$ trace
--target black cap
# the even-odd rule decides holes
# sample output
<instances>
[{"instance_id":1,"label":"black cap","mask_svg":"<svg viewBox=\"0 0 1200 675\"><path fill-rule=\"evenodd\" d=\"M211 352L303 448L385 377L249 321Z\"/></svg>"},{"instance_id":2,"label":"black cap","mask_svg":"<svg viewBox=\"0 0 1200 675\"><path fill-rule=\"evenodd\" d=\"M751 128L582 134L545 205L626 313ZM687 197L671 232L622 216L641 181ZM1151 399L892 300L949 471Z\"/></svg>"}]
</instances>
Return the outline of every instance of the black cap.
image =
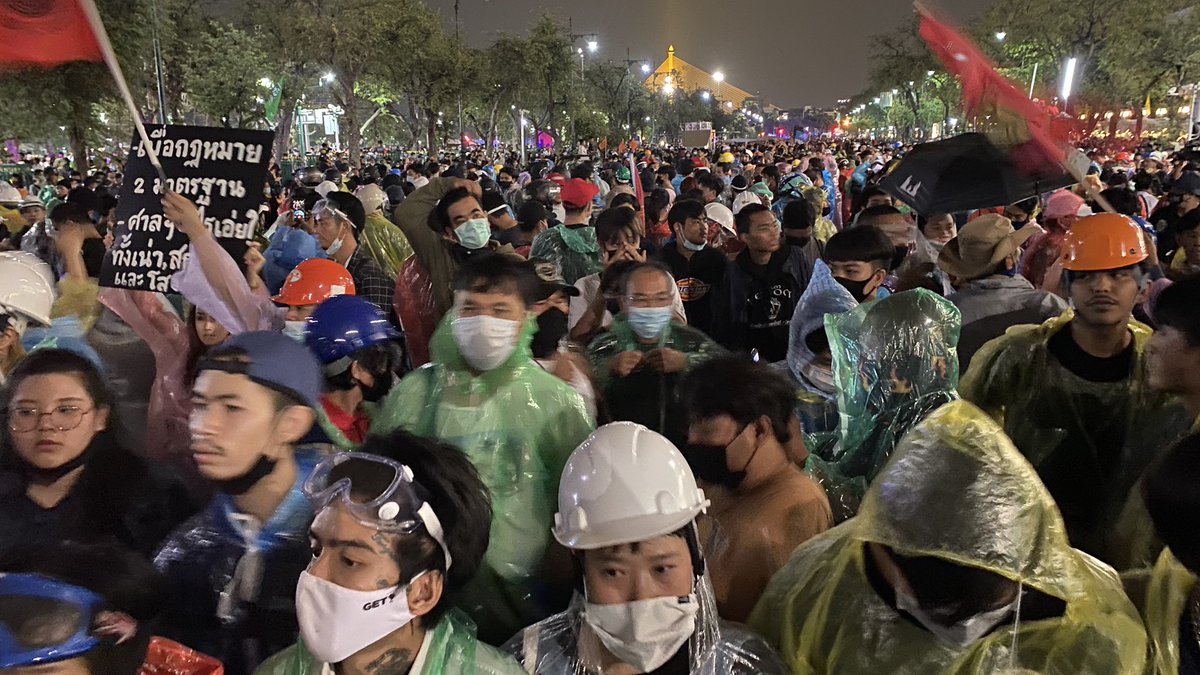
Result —
<instances>
[{"instance_id":1,"label":"black cap","mask_svg":"<svg viewBox=\"0 0 1200 675\"><path fill-rule=\"evenodd\" d=\"M566 283L561 271L556 264L545 259L539 258L531 258L527 261L533 268L538 278L538 301L547 299L556 292L561 291L571 298L580 296L580 290L576 287Z\"/></svg>"},{"instance_id":2,"label":"black cap","mask_svg":"<svg viewBox=\"0 0 1200 675\"><path fill-rule=\"evenodd\" d=\"M1200 195L1200 175L1193 173L1185 173L1171 185L1170 193L1178 195L1190 194L1195 195Z\"/></svg>"},{"instance_id":3,"label":"black cap","mask_svg":"<svg viewBox=\"0 0 1200 675\"><path fill-rule=\"evenodd\" d=\"M738 192L746 190L749 187L748 182L744 175L737 175L732 179L731 184L732 190Z\"/></svg>"},{"instance_id":4,"label":"black cap","mask_svg":"<svg viewBox=\"0 0 1200 675\"><path fill-rule=\"evenodd\" d=\"M337 204L339 210L346 214L350 220L356 233L361 231L365 224L365 210L360 200L352 194L347 192L333 191L326 194L326 199Z\"/></svg>"},{"instance_id":5,"label":"black cap","mask_svg":"<svg viewBox=\"0 0 1200 675\"><path fill-rule=\"evenodd\" d=\"M507 206L507 204L503 197L498 192L490 191L484 191L482 198L482 205L486 214L491 215Z\"/></svg>"},{"instance_id":6,"label":"black cap","mask_svg":"<svg viewBox=\"0 0 1200 675\"><path fill-rule=\"evenodd\" d=\"M517 220L528 229L532 229L539 221L548 220L548 212L544 205L540 202L532 200L527 200L520 207L517 214Z\"/></svg>"}]
</instances>

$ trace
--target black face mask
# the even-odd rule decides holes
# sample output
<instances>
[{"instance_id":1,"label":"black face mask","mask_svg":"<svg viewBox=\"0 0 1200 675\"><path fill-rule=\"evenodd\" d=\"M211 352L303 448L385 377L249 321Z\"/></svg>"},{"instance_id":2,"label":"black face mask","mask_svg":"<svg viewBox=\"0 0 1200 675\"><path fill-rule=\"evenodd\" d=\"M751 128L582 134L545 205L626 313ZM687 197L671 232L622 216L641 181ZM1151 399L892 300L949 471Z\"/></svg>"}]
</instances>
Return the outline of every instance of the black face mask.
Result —
<instances>
[{"instance_id":1,"label":"black face mask","mask_svg":"<svg viewBox=\"0 0 1200 675\"><path fill-rule=\"evenodd\" d=\"M508 191L513 185L512 181L500 181L498 184L502 191Z\"/></svg>"},{"instance_id":2,"label":"black face mask","mask_svg":"<svg viewBox=\"0 0 1200 675\"><path fill-rule=\"evenodd\" d=\"M265 455L261 455L247 473L231 479L214 482L218 490L227 495L238 496L245 494L261 480L272 473L278 460L268 459Z\"/></svg>"},{"instance_id":3,"label":"black face mask","mask_svg":"<svg viewBox=\"0 0 1200 675\"><path fill-rule=\"evenodd\" d=\"M856 281L839 277L833 278L848 291L854 298L857 302L862 303L866 301L868 294L866 290L866 285L870 282L870 278L860 281Z\"/></svg>"},{"instance_id":4,"label":"black face mask","mask_svg":"<svg viewBox=\"0 0 1200 675\"><path fill-rule=\"evenodd\" d=\"M99 445L106 442L106 438L98 434L79 456L57 467L47 468L40 468L26 462L22 459L18 461L22 466L22 471L27 481L36 485L50 485L87 463L95 452Z\"/></svg>"},{"instance_id":5,"label":"black face mask","mask_svg":"<svg viewBox=\"0 0 1200 675\"><path fill-rule=\"evenodd\" d=\"M568 315L559 308L549 308L537 317L538 330L533 338L531 349L534 357L540 359L548 358L557 352L561 340L566 336L568 329Z\"/></svg>"},{"instance_id":6,"label":"black face mask","mask_svg":"<svg viewBox=\"0 0 1200 675\"><path fill-rule=\"evenodd\" d=\"M811 240L811 231L808 230L809 234L803 235L794 234L798 230L784 230L787 243L793 246L802 248L808 245Z\"/></svg>"},{"instance_id":7,"label":"black face mask","mask_svg":"<svg viewBox=\"0 0 1200 675\"><path fill-rule=\"evenodd\" d=\"M728 445L722 446L690 443L681 451L697 479L710 483L723 486L731 490L736 489L746 478L746 468L753 460L758 448L756 447L749 459L740 471L733 471L728 468L727 455ZM730 445L745 432L745 426L730 443Z\"/></svg>"},{"instance_id":8,"label":"black face mask","mask_svg":"<svg viewBox=\"0 0 1200 675\"><path fill-rule=\"evenodd\" d=\"M359 388L365 401L374 403L384 398L393 386L395 379L390 372L375 376L373 385L369 387L356 380L355 381Z\"/></svg>"}]
</instances>

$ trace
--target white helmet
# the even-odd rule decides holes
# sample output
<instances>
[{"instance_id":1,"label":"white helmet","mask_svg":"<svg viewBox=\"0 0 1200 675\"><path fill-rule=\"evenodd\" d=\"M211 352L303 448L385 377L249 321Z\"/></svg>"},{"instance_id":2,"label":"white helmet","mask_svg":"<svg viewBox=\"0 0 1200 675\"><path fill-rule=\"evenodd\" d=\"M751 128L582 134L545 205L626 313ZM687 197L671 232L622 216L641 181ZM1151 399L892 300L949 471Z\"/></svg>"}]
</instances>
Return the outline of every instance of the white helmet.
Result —
<instances>
[{"instance_id":1,"label":"white helmet","mask_svg":"<svg viewBox=\"0 0 1200 675\"><path fill-rule=\"evenodd\" d=\"M28 319L47 326L51 323L50 311L55 299L54 277L48 265L32 254L20 252L2 252L0 256L0 310L19 314Z\"/></svg>"},{"instance_id":2,"label":"white helmet","mask_svg":"<svg viewBox=\"0 0 1200 675\"><path fill-rule=\"evenodd\" d=\"M384 210L386 208L388 200L386 193L377 185L372 183L360 187L356 190L355 195L362 203L366 214L369 214Z\"/></svg>"},{"instance_id":3,"label":"white helmet","mask_svg":"<svg viewBox=\"0 0 1200 675\"><path fill-rule=\"evenodd\" d=\"M674 532L693 521L709 504L695 480L686 460L676 447L663 436L641 425L630 422L615 422L598 428L571 454L563 473L559 490L559 512L555 514L554 536L564 546L581 551L626 543L643 541Z\"/></svg>"},{"instance_id":4,"label":"white helmet","mask_svg":"<svg viewBox=\"0 0 1200 675\"><path fill-rule=\"evenodd\" d=\"M0 203L19 203L22 199L20 192L16 188L6 181L0 181Z\"/></svg>"}]
</instances>

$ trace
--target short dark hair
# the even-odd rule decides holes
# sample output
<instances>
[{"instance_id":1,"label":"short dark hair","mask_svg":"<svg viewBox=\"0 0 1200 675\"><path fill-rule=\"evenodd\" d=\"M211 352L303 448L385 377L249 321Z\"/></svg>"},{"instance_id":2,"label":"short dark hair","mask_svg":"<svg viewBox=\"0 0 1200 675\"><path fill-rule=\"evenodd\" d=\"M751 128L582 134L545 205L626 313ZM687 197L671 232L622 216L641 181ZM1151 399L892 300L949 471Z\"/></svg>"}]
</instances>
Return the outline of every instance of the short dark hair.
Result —
<instances>
[{"instance_id":1,"label":"short dark hair","mask_svg":"<svg viewBox=\"0 0 1200 675\"><path fill-rule=\"evenodd\" d=\"M871 185L864 189L861 195L861 199L863 204L873 197L880 196L888 197L890 199L894 201L894 197L877 185Z\"/></svg>"},{"instance_id":2,"label":"short dark hair","mask_svg":"<svg viewBox=\"0 0 1200 675\"><path fill-rule=\"evenodd\" d=\"M615 208L628 205L636 212L641 210L635 195L629 193L624 192L616 194L611 201L608 208Z\"/></svg>"},{"instance_id":3,"label":"short dark hair","mask_svg":"<svg viewBox=\"0 0 1200 675\"><path fill-rule=\"evenodd\" d=\"M888 268L895 253L895 248L891 241L878 227L871 225L857 225L837 233L830 238L826 244L823 258L827 263L840 262L862 262L886 269Z\"/></svg>"},{"instance_id":4,"label":"short dark hair","mask_svg":"<svg viewBox=\"0 0 1200 675\"><path fill-rule=\"evenodd\" d=\"M698 187L703 188L707 188L719 196L725 190L725 183L721 178L710 172L700 172L696 178Z\"/></svg>"},{"instance_id":5,"label":"short dark hair","mask_svg":"<svg viewBox=\"0 0 1200 675\"><path fill-rule=\"evenodd\" d=\"M595 171L591 162L582 162L575 165L570 172L570 178L576 178L590 181Z\"/></svg>"},{"instance_id":6,"label":"short dark hair","mask_svg":"<svg viewBox=\"0 0 1200 675\"><path fill-rule=\"evenodd\" d=\"M452 559L450 569L446 571L444 554L437 542L426 533L399 536L395 556L402 573L401 585L409 583L416 574L428 570L441 570L445 577L444 593L438 603L422 620L422 626L429 630L453 606L455 597L475 575L487 550L493 513L490 494L473 463L461 449L450 444L416 436L402 430L388 434L368 436L359 451L385 457L397 461L411 469L414 481L421 489L423 497L442 524L444 541ZM387 487L379 486L376 494Z\"/></svg>"},{"instance_id":7,"label":"short dark hair","mask_svg":"<svg viewBox=\"0 0 1200 675\"><path fill-rule=\"evenodd\" d=\"M527 306L538 301L538 279L531 265L525 261L500 253L492 253L462 266L454 278L453 290L483 293L493 292L519 295Z\"/></svg>"},{"instance_id":8,"label":"short dark hair","mask_svg":"<svg viewBox=\"0 0 1200 675\"><path fill-rule=\"evenodd\" d=\"M50 220L56 224L72 223L83 224L91 223L92 221L87 209L81 204L77 202L64 202L54 207L49 214Z\"/></svg>"},{"instance_id":9,"label":"short dark hair","mask_svg":"<svg viewBox=\"0 0 1200 675\"><path fill-rule=\"evenodd\" d=\"M447 229L452 227L448 211L452 205L467 198L475 199L478 204L480 202L466 187L458 187L447 192L438 202L434 209L430 214L429 225L436 233L441 234Z\"/></svg>"},{"instance_id":10,"label":"short dark hair","mask_svg":"<svg viewBox=\"0 0 1200 675\"><path fill-rule=\"evenodd\" d=\"M641 234L637 224L638 213L630 209L618 208L610 208L604 210L598 217L595 223L596 236L599 243L604 244L616 242L622 234L635 234L640 240Z\"/></svg>"},{"instance_id":11,"label":"short dark hair","mask_svg":"<svg viewBox=\"0 0 1200 675\"><path fill-rule=\"evenodd\" d=\"M683 409L688 410L691 422L727 415L744 427L765 415L770 421L774 435L780 443L787 443L791 438L790 424L793 417L796 389L788 380L777 371L764 364L754 362L743 356L721 356L702 363L689 371L681 385Z\"/></svg>"},{"instance_id":12,"label":"short dark hair","mask_svg":"<svg viewBox=\"0 0 1200 675\"><path fill-rule=\"evenodd\" d=\"M667 176L668 179L673 179L676 175L675 169L672 165L668 164L661 164L655 173Z\"/></svg>"},{"instance_id":13,"label":"short dark hair","mask_svg":"<svg viewBox=\"0 0 1200 675\"><path fill-rule=\"evenodd\" d=\"M1140 214L1140 201L1135 192L1123 187L1111 187L1102 191L1100 195L1110 203L1117 213L1128 216L1135 216Z\"/></svg>"},{"instance_id":14,"label":"short dark hair","mask_svg":"<svg viewBox=\"0 0 1200 675\"><path fill-rule=\"evenodd\" d=\"M1200 491L1195 490L1200 478L1200 434L1192 434L1182 439L1155 460L1147 472L1142 487L1142 496L1157 534L1179 561L1194 573L1200 573L1200 541L1195 535L1198 525L1197 515L1200 511Z\"/></svg>"},{"instance_id":15,"label":"short dark hair","mask_svg":"<svg viewBox=\"0 0 1200 675\"><path fill-rule=\"evenodd\" d=\"M706 212L703 204L699 201L688 199L683 199L675 202L668 212L668 224L673 227L674 225L683 223L688 219L704 217Z\"/></svg>"},{"instance_id":16,"label":"short dark hair","mask_svg":"<svg viewBox=\"0 0 1200 675\"><path fill-rule=\"evenodd\" d=\"M790 202L784 207L782 218L782 229L808 229L814 227L816 222L816 208L805 199L798 199Z\"/></svg>"},{"instance_id":17,"label":"short dark hair","mask_svg":"<svg viewBox=\"0 0 1200 675\"><path fill-rule=\"evenodd\" d=\"M735 216L735 226L739 234L748 234L750 231L752 217L756 214L771 211L768 207L760 203L752 203L744 206Z\"/></svg>"},{"instance_id":18,"label":"short dark hair","mask_svg":"<svg viewBox=\"0 0 1200 675\"><path fill-rule=\"evenodd\" d=\"M884 204L869 207L862 210L857 221L859 225L869 225L873 224L875 220L889 216L899 215L903 215L899 209L893 206Z\"/></svg>"},{"instance_id":19,"label":"short dark hair","mask_svg":"<svg viewBox=\"0 0 1200 675\"><path fill-rule=\"evenodd\" d=\"M1200 278L1193 277L1172 284L1161 291L1156 299L1152 314L1155 323L1158 328L1170 327L1183 334L1189 346L1200 347L1200 310Z\"/></svg>"}]
</instances>

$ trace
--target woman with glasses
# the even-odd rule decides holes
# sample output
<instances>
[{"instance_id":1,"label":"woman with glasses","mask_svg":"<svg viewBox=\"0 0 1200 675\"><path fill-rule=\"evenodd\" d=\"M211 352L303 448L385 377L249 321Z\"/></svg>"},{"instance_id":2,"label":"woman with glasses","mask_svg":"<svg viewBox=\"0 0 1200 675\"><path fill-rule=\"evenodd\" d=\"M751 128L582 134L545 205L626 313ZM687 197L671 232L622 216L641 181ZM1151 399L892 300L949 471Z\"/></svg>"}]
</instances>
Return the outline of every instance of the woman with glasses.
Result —
<instances>
[{"instance_id":1,"label":"woman with glasses","mask_svg":"<svg viewBox=\"0 0 1200 675\"><path fill-rule=\"evenodd\" d=\"M116 419L113 413L113 396L104 383L102 375L90 361L70 351L55 349L35 350L12 371L2 403L3 426L0 430L0 552L39 541L76 540L114 540L147 557L172 528L196 511L178 479L156 465L118 446L115 440Z\"/></svg>"}]
</instances>

